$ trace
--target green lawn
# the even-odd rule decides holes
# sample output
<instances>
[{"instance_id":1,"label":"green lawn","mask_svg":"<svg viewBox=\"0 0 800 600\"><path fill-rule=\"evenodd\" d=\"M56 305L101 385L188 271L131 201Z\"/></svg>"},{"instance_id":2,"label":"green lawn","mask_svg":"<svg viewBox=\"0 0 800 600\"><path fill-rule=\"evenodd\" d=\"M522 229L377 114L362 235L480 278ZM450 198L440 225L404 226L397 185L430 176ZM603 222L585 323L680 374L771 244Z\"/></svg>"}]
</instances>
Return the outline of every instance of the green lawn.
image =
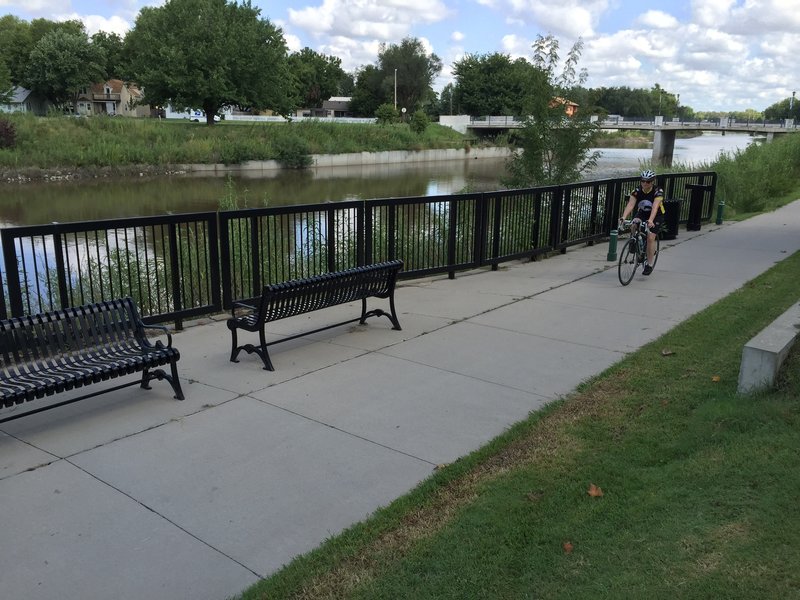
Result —
<instances>
[{"instance_id":1,"label":"green lawn","mask_svg":"<svg viewBox=\"0 0 800 600\"><path fill-rule=\"evenodd\" d=\"M800 349L791 355L778 390L744 397L736 394L742 344L799 299L800 254L796 254L605 372L568 398L550 405L477 452L441 469L412 492L245 592L242 598L455 598L742 598L800 598Z\"/></svg>"}]
</instances>

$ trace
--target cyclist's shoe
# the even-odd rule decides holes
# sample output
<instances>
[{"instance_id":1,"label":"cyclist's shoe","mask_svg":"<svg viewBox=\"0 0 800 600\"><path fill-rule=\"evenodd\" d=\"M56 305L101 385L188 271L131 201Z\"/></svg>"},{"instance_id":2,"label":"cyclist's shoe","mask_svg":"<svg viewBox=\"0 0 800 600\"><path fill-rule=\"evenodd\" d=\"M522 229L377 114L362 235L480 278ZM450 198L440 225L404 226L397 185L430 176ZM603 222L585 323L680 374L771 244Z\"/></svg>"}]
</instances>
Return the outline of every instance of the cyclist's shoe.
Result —
<instances>
[{"instance_id":1,"label":"cyclist's shoe","mask_svg":"<svg viewBox=\"0 0 800 600\"><path fill-rule=\"evenodd\" d=\"M643 275L645 275L646 276L651 274L653 270L653 268L651 265L647 264L645 264L643 271Z\"/></svg>"}]
</instances>

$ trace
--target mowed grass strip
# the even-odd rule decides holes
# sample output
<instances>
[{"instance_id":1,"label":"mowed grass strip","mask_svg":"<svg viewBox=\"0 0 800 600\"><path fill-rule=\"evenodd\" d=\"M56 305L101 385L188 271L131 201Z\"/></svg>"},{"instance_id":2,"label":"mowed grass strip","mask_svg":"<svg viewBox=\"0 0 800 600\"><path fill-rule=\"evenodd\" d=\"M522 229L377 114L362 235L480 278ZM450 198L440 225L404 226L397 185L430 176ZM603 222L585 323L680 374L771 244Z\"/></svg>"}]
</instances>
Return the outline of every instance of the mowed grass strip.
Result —
<instances>
[{"instance_id":1,"label":"mowed grass strip","mask_svg":"<svg viewBox=\"0 0 800 600\"><path fill-rule=\"evenodd\" d=\"M737 291L630 356L566 398L538 412L480 450L438 471L418 488L245 592L243 598L668 598L800 598L800 388L800 347L789 356L778 390L740 397L736 391L742 345L800 298L800 254L795 254Z\"/></svg>"}]
</instances>

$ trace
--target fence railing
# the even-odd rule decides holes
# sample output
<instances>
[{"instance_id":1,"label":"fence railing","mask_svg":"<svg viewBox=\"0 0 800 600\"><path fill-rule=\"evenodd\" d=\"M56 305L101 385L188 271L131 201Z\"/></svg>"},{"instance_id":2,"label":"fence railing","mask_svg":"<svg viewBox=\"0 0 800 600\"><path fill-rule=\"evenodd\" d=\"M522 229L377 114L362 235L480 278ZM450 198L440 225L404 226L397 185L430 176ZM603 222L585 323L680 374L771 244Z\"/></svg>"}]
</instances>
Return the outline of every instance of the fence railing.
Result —
<instances>
[{"instance_id":1,"label":"fence railing","mask_svg":"<svg viewBox=\"0 0 800 600\"><path fill-rule=\"evenodd\" d=\"M124 296L134 297L147 323L175 321L180 328L183 320L229 309L233 301L257 296L264 285L397 258L404 260L403 278L411 278L475 268L560 251L577 244L591 244L608 236L638 178L621 178L526 189L439 196L380 199L310 205L185 214L6 228L0 232L3 256L0 317L18 316ZM665 198L681 198L680 222L688 220L690 195L687 185L705 185L701 219L710 220L714 208L715 172L663 174L657 183L665 189Z\"/></svg>"}]
</instances>

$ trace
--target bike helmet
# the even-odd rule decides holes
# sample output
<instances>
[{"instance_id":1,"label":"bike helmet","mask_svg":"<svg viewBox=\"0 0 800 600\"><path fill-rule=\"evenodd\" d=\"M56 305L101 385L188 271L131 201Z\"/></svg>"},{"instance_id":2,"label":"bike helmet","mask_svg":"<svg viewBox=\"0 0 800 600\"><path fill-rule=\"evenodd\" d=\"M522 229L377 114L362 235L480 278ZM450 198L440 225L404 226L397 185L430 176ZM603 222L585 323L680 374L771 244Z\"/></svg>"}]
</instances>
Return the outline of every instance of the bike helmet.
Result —
<instances>
[{"instance_id":1,"label":"bike helmet","mask_svg":"<svg viewBox=\"0 0 800 600\"><path fill-rule=\"evenodd\" d=\"M641 172L641 179L647 181L651 181L655 180L656 176L655 172L651 170L645 170Z\"/></svg>"}]
</instances>

